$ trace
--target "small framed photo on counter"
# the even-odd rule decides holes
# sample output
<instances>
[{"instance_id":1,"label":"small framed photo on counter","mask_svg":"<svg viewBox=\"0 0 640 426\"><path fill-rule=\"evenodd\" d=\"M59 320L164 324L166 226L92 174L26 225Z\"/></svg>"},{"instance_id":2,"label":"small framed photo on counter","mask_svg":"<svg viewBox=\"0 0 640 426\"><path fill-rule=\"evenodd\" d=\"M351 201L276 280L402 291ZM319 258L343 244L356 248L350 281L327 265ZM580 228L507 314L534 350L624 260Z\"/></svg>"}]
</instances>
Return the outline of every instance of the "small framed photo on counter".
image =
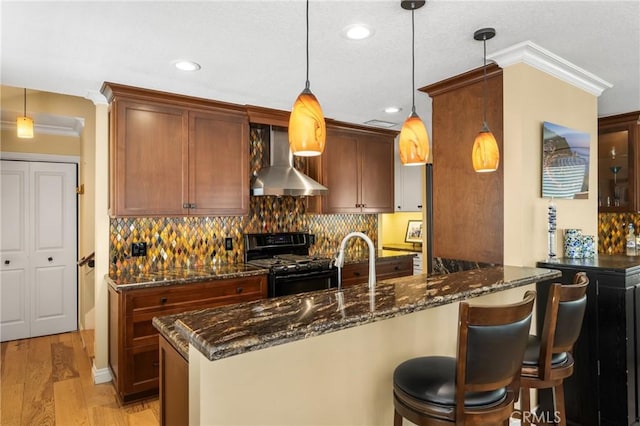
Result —
<instances>
[{"instance_id":1,"label":"small framed photo on counter","mask_svg":"<svg viewBox=\"0 0 640 426\"><path fill-rule=\"evenodd\" d=\"M405 242L410 243L422 243L422 231L423 225L422 221L416 220L409 220L408 222L407 229L405 237Z\"/></svg>"}]
</instances>

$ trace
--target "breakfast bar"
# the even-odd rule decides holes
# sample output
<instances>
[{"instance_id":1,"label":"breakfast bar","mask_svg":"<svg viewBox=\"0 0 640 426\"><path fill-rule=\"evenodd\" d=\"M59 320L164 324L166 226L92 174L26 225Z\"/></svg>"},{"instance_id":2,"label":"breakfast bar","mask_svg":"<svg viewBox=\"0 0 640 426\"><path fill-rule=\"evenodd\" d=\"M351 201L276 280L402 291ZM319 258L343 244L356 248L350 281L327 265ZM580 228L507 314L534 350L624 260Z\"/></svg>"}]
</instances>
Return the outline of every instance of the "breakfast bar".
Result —
<instances>
[{"instance_id":1,"label":"breakfast bar","mask_svg":"<svg viewBox=\"0 0 640 426\"><path fill-rule=\"evenodd\" d=\"M458 302L478 297L473 303L509 303L520 299L528 286L559 277L560 272L550 269L524 267L496 266L436 276L418 275L379 281L372 293L366 285L358 285L338 291L332 289L189 312L172 316L154 318L153 323L163 337L188 363L189 424L227 425L236 424L341 424L360 425L388 424L392 418L391 375L394 367L403 360L416 355L454 355L456 346Z\"/></svg>"}]
</instances>

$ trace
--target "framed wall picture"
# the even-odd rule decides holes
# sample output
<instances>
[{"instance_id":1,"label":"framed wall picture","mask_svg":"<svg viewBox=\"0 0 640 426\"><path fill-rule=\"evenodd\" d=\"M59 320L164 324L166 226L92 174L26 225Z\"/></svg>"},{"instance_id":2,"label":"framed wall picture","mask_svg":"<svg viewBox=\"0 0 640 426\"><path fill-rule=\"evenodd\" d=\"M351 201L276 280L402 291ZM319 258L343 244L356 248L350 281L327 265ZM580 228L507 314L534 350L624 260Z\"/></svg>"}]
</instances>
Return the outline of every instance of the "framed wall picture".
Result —
<instances>
[{"instance_id":1,"label":"framed wall picture","mask_svg":"<svg viewBox=\"0 0 640 426\"><path fill-rule=\"evenodd\" d=\"M418 220L409 220L408 222L407 229L405 237L405 242L410 243L422 243L422 236L423 222Z\"/></svg>"},{"instance_id":2,"label":"framed wall picture","mask_svg":"<svg viewBox=\"0 0 640 426\"><path fill-rule=\"evenodd\" d=\"M587 199L589 192L589 172L590 138L589 133L572 129L548 122L543 122L542 185L542 197L577 199Z\"/></svg>"}]
</instances>

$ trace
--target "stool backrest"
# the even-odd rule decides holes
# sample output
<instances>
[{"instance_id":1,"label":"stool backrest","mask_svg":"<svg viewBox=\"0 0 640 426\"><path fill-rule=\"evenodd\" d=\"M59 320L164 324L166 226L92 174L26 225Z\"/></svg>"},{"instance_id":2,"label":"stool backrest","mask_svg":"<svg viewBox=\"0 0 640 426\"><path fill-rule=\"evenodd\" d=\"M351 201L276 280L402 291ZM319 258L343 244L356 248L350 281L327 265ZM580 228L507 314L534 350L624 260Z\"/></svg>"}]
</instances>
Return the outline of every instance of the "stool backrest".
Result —
<instances>
[{"instance_id":1,"label":"stool backrest","mask_svg":"<svg viewBox=\"0 0 640 426\"><path fill-rule=\"evenodd\" d=\"M465 392L474 391L491 391L506 387L508 392L518 392L520 371L528 339L535 296L535 291L527 291L522 301L515 304L495 306L471 306L464 302L460 302L458 348L456 374L456 407L458 418L463 418Z\"/></svg>"},{"instance_id":2,"label":"stool backrest","mask_svg":"<svg viewBox=\"0 0 640 426\"><path fill-rule=\"evenodd\" d=\"M574 277L573 284L565 285L557 283L552 284L549 291L542 333L540 337L539 372L539 377L544 380L549 380L552 366L551 361L552 354L572 351L574 345L579 336L581 329L587 302L586 292L589 280L585 272L579 272Z\"/></svg>"}]
</instances>

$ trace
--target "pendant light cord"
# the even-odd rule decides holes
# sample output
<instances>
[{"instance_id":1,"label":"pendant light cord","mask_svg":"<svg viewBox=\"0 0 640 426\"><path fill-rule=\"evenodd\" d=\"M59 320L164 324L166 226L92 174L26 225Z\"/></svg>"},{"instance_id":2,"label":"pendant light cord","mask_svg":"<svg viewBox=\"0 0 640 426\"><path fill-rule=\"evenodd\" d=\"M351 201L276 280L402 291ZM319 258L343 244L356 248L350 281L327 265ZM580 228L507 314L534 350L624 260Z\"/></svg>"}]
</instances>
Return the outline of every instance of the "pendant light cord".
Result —
<instances>
[{"instance_id":1,"label":"pendant light cord","mask_svg":"<svg viewBox=\"0 0 640 426\"><path fill-rule=\"evenodd\" d=\"M483 127L487 129L486 118L486 83L487 85L486 76L486 37L487 36L483 37L484 52L483 59Z\"/></svg>"},{"instance_id":2,"label":"pendant light cord","mask_svg":"<svg viewBox=\"0 0 640 426\"><path fill-rule=\"evenodd\" d=\"M24 88L24 115L22 116L26 117L26 88Z\"/></svg>"},{"instance_id":3,"label":"pendant light cord","mask_svg":"<svg viewBox=\"0 0 640 426\"><path fill-rule=\"evenodd\" d=\"M415 114L415 34L414 13L414 9L412 9L412 66L412 114Z\"/></svg>"},{"instance_id":4,"label":"pendant light cord","mask_svg":"<svg viewBox=\"0 0 640 426\"><path fill-rule=\"evenodd\" d=\"M305 89L309 89L310 85L309 80L309 0L307 0L306 3L306 78Z\"/></svg>"}]
</instances>

